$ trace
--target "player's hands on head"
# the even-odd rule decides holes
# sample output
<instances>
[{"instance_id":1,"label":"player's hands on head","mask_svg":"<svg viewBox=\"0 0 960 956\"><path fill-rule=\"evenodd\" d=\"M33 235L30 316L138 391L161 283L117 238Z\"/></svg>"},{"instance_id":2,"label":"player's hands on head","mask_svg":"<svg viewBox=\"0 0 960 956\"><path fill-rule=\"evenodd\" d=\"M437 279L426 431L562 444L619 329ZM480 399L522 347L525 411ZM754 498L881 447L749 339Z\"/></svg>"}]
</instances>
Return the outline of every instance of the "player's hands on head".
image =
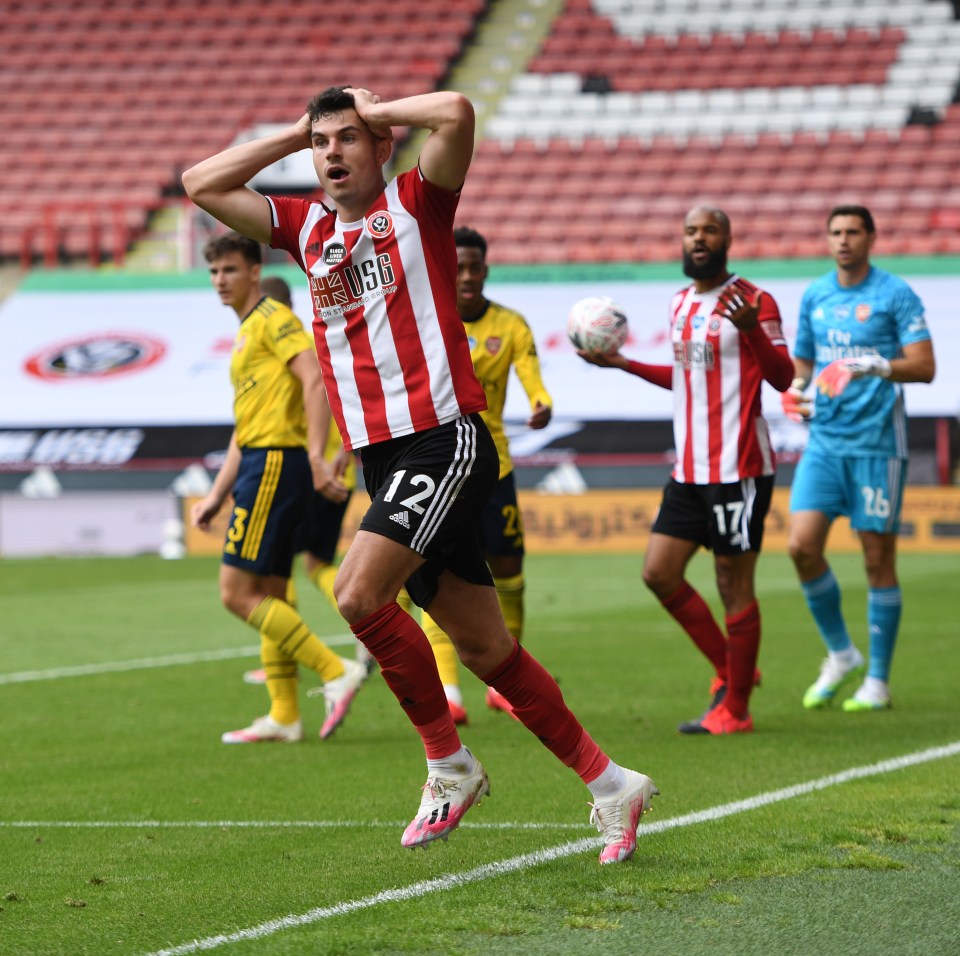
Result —
<instances>
[{"instance_id":1,"label":"player's hands on head","mask_svg":"<svg viewBox=\"0 0 960 956\"><path fill-rule=\"evenodd\" d=\"M364 88L348 88L344 91L353 95L356 111L358 115L368 126L373 134L379 138L393 141L393 131L389 124L378 122L376 118L376 106L382 102L381 97Z\"/></svg>"},{"instance_id":2,"label":"player's hands on head","mask_svg":"<svg viewBox=\"0 0 960 956\"><path fill-rule=\"evenodd\" d=\"M295 127L302 135L308 146L312 145L312 122L308 113L304 113L296 123Z\"/></svg>"},{"instance_id":3,"label":"player's hands on head","mask_svg":"<svg viewBox=\"0 0 960 956\"><path fill-rule=\"evenodd\" d=\"M739 329L746 331L755 327L758 323L762 293L759 289L752 297L750 291L738 282L734 282L721 295L718 301L717 310L719 314L728 319Z\"/></svg>"}]
</instances>

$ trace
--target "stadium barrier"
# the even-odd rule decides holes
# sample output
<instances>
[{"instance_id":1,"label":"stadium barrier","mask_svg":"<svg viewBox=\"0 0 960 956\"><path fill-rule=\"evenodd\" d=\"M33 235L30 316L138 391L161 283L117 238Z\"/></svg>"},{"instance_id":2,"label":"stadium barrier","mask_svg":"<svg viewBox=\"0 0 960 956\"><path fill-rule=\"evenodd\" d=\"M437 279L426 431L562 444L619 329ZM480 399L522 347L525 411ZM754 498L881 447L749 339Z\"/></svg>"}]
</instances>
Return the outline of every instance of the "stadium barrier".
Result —
<instances>
[{"instance_id":1,"label":"stadium barrier","mask_svg":"<svg viewBox=\"0 0 960 956\"><path fill-rule=\"evenodd\" d=\"M530 553L597 552L637 552L646 548L661 496L658 489L597 490L578 495L549 495L530 490L519 490L519 500L524 522L526 548ZM960 487L908 487L905 492L899 548L900 552L960 552ZM776 488L765 528L764 551L785 553L787 548L789 513L789 488ZM216 554L220 552L230 512L225 508L209 534L189 526L189 507L195 499L183 499L183 510L186 532L185 542L188 554ZM340 545L344 550L355 533L369 500L364 494L356 494L351 501L344 522ZM831 531L829 546L832 551L860 551L859 541L846 519L838 519Z\"/></svg>"}]
</instances>

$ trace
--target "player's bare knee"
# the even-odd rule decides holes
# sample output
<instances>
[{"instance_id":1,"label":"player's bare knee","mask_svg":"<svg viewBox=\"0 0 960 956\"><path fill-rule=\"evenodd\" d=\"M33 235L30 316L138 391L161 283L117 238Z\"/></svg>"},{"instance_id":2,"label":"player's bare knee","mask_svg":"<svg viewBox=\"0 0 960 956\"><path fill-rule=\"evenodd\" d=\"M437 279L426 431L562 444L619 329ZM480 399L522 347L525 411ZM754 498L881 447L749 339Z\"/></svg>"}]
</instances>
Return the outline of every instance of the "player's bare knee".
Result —
<instances>
[{"instance_id":1,"label":"player's bare knee","mask_svg":"<svg viewBox=\"0 0 960 956\"><path fill-rule=\"evenodd\" d=\"M389 602L389 598L380 596L364 586L363 582L355 577L346 577L342 574L338 574L334 584L334 596L339 612L349 624L354 624L378 610Z\"/></svg>"},{"instance_id":2,"label":"player's bare knee","mask_svg":"<svg viewBox=\"0 0 960 956\"><path fill-rule=\"evenodd\" d=\"M661 601L668 599L679 587L681 582L674 580L672 575L668 575L657 567L644 567L642 576L645 586Z\"/></svg>"},{"instance_id":3,"label":"player's bare knee","mask_svg":"<svg viewBox=\"0 0 960 956\"><path fill-rule=\"evenodd\" d=\"M790 538L788 545L788 553L798 571L802 574L814 568L818 561L822 560L822 556L819 550L808 542L800 538Z\"/></svg>"},{"instance_id":4,"label":"player's bare knee","mask_svg":"<svg viewBox=\"0 0 960 956\"><path fill-rule=\"evenodd\" d=\"M236 616L244 620L248 617L247 603L245 593L237 588L222 584L220 591L221 601L224 607L230 612Z\"/></svg>"},{"instance_id":5,"label":"player's bare knee","mask_svg":"<svg viewBox=\"0 0 960 956\"><path fill-rule=\"evenodd\" d=\"M735 609L739 603L737 590L728 579L723 581L718 577L717 583L719 596L724 609L725 613L729 615L735 613Z\"/></svg>"},{"instance_id":6,"label":"player's bare knee","mask_svg":"<svg viewBox=\"0 0 960 956\"><path fill-rule=\"evenodd\" d=\"M377 608L367 611L367 603L358 589L345 582L341 585L339 576L334 584L334 596L339 612L349 624L355 623Z\"/></svg>"}]
</instances>

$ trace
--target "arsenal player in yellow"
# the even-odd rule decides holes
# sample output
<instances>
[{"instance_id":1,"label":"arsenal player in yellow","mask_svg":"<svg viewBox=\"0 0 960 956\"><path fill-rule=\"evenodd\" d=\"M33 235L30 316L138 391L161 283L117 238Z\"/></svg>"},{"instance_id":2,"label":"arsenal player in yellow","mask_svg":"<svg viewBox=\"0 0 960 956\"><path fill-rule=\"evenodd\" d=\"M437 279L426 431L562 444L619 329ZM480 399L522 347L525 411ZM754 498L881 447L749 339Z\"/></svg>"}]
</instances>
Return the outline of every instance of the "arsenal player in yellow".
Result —
<instances>
[{"instance_id":1,"label":"arsenal player in yellow","mask_svg":"<svg viewBox=\"0 0 960 956\"><path fill-rule=\"evenodd\" d=\"M322 682L327 714L319 735L324 740L343 722L355 694L367 676L364 665L341 657L319 640L286 597L299 530L314 489L338 501L347 493L332 464L322 457L330 414L311 337L287 306L263 294L260 286L261 248L255 240L233 233L212 238L204 248L211 281L223 304L231 306L240 321L231 356L230 376L234 389L235 426L227 454L208 495L192 505L191 523L205 531L229 498L233 512L223 548L219 580L221 599L226 608L261 634L261 656L271 710L242 729L222 734L223 743L298 742L304 738L298 699L298 662L316 671Z\"/></svg>"},{"instance_id":2,"label":"arsenal player in yellow","mask_svg":"<svg viewBox=\"0 0 960 956\"><path fill-rule=\"evenodd\" d=\"M457 308L467 332L474 369L485 391L488 408L481 414L495 442L499 458L499 482L481 517L480 537L507 628L519 642L522 638L524 613L523 530L508 440L504 429L503 414L510 372L513 367L529 399L532 413L525 424L532 429L542 429L549 423L553 405L542 381L539 361L532 333L522 315L484 297L483 288L488 274L486 240L479 232L462 226L454 231L458 264L457 287ZM468 722L459 683L457 654L449 638L425 612L421 623L432 645L452 715L458 724ZM511 713L511 707L495 689L488 687L485 702L492 709Z\"/></svg>"}]
</instances>

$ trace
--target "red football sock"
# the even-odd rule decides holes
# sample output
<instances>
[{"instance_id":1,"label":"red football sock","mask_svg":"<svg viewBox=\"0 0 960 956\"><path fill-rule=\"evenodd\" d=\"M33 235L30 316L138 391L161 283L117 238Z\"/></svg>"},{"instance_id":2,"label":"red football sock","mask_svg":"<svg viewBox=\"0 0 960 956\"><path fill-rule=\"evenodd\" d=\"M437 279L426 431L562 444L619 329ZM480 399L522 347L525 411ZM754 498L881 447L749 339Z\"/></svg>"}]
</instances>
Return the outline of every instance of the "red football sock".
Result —
<instances>
[{"instance_id":1,"label":"red football sock","mask_svg":"<svg viewBox=\"0 0 960 956\"><path fill-rule=\"evenodd\" d=\"M462 744L451 717L431 646L420 626L396 604L391 603L350 626L353 633L367 648L379 664L383 677L423 740L427 759L441 759L457 752Z\"/></svg>"},{"instance_id":2,"label":"red football sock","mask_svg":"<svg viewBox=\"0 0 960 956\"><path fill-rule=\"evenodd\" d=\"M664 608L675 618L714 667L718 678L725 681L728 676L727 663L728 655L726 638L716 622L707 604L698 592L684 581L680 588L672 595L662 602Z\"/></svg>"},{"instance_id":3,"label":"red football sock","mask_svg":"<svg viewBox=\"0 0 960 956\"><path fill-rule=\"evenodd\" d=\"M608 765L609 759L586 732L565 703L558 685L541 664L520 645L515 643L514 650L500 666L481 679L504 696L512 707L515 715L532 733L566 765L570 767L588 784L597 778Z\"/></svg>"},{"instance_id":4,"label":"red football sock","mask_svg":"<svg viewBox=\"0 0 960 956\"><path fill-rule=\"evenodd\" d=\"M761 636L761 621L758 603L754 601L748 608L736 615L726 617L726 624L729 636L728 643L728 662L729 676L728 689L724 702L728 710L737 718L745 718L749 712L749 699L755 682L755 672Z\"/></svg>"}]
</instances>

